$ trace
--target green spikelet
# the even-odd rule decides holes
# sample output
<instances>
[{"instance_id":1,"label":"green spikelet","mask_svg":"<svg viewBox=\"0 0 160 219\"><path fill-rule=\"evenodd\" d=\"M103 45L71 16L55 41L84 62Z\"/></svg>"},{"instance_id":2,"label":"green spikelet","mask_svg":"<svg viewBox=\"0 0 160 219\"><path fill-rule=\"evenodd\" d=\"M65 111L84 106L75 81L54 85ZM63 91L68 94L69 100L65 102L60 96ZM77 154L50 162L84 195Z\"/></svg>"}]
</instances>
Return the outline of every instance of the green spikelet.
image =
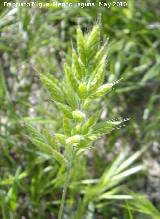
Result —
<instances>
[{"instance_id":1,"label":"green spikelet","mask_svg":"<svg viewBox=\"0 0 160 219\"><path fill-rule=\"evenodd\" d=\"M116 127L121 125L123 121L124 120L119 120L121 121L109 121L101 122L97 124L93 127L92 134L97 134L99 135L112 131L112 129L114 129Z\"/></svg>"},{"instance_id":2,"label":"green spikelet","mask_svg":"<svg viewBox=\"0 0 160 219\"><path fill-rule=\"evenodd\" d=\"M105 60L103 59L100 64L95 71L94 78L90 83L89 88L90 92L94 91L95 90L102 84L104 80L105 64Z\"/></svg>"},{"instance_id":3,"label":"green spikelet","mask_svg":"<svg viewBox=\"0 0 160 219\"><path fill-rule=\"evenodd\" d=\"M80 110L76 110L72 112L72 116L75 120L79 121L83 121L85 119L86 115L82 112Z\"/></svg>"},{"instance_id":4,"label":"green spikelet","mask_svg":"<svg viewBox=\"0 0 160 219\"><path fill-rule=\"evenodd\" d=\"M76 135L72 136L66 139L66 144L72 145L76 145L76 144L80 143L80 142L83 138L83 136L79 135Z\"/></svg>"},{"instance_id":5,"label":"green spikelet","mask_svg":"<svg viewBox=\"0 0 160 219\"><path fill-rule=\"evenodd\" d=\"M79 55L79 56L81 60L84 65L85 67L87 63L86 46L86 42L84 38L83 34L79 26L77 29L77 47Z\"/></svg>"},{"instance_id":6,"label":"green spikelet","mask_svg":"<svg viewBox=\"0 0 160 219\"><path fill-rule=\"evenodd\" d=\"M107 56L107 51L106 51L108 43L108 39L107 42L103 45L105 46L102 46L100 50L99 50L95 56L94 61L95 59L95 63L94 68L95 66L95 65L99 65L99 64L103 58L105 60Z\"/></svg>"},{"instance_id":7,"label":"green spikelet","mask_svg":"<svg viewBox=\"0 0 160 219\"><path fill-rule=\"evenodd\" d=\"M72 68L69 67L68 64L65 63L64 65L64 69L66 77L66 79L70 85L73 89L75 91L77 91L78 83L77 78L76 80L75 76L72 71Z\"/></svg>"},{"instance_id":8,"label":"green spikelet","mask_svg":"<svg viewBox=\"0 0 160 219\"><path fill-rule=\"evenodd\" d=\"M80 98L85 99L87 95L87 86L85 82L83 82L79 84L78 91Z\"/></svg>"},{"instance_id":9,"label":"green spikelet","mask_svg":"<svg viewBox=\"0 0 160 219\"><path fill-rule=\"evenodd\" d=\"M65 135L70 136L71 134L72 128L70 120L66 117L64 117L63 122L63 127Z\"/></svg>"},{"instance_id":10,"label":"green spikelet","mask_svg":"<svg viewBox=\"0 0 160 219\"><path fill-rule=\"evenodd\" d=\"M72 52L72 58L73 62L72 71L76 73L75 74L78 80L81 80L82 79L84 75L84 71L81 61L78 57L74 49Z\"/></svg>"},{"instance_id":11,"label":"green spikelet","mask_svg":"<svg viewBox=\"0 0 160 219\"><path fill-rule=\"evenodd\" d=\"M48 90L52 99L55 101L62 102L63 104L64 100L64 95L62 91L61 90L60 85L57 81L53 76L49 74L43 75L41 73L40 78L42 82Z\"/></svg>"},{"instance_id":12,"label":"green spikelet","mask_svg":"<svg viewBox=\"0 0 160 219\"><path fill-rule=\"evenodd\" d=\"M85 134L86 134L90 131L91 127L95 125L99 117L100 112L97 112L87 120L84 124L82 128L82 133Z\"/></svg>"},{"instance_id":13,"label":"green spikelet","mask_svg":"<svg viewBox=\"0 0 160 219\"><path fill-rule=\"evenodd\" d=\"M66 136L64 134L60 134L59 133L55 134L55 137L57 141L63 145L65 145L66 141Z\"/></svg>"},{"instance_id":14,"label":"green spikelet","mask_svg":"<svg viewBox=\"0 0 160 219\"><path fill-rule=\"evenodd\" d=\"M75 92L68 82L69 81L64 80L63 82L63 86L62 88L64 95L65 101L72 109L76 109L78 106L78 99L77 92L79 91Z\"/></svg>"},{"instance_id":15,"label":"green spikelet","mask_svg":"<svg viewBox=\"0 0 160 219\"><path fill-rule=\"evenodd\" d=\"M71 119L72 119L72 111L71 113L72 109L70 107L64 104L58 103L56 103L59 108L63 113L65 116Z\"/></svg>"},{"instance_id":16,"label":"green spikelet","mask_svg":"<svg viewBox=\"0 0 160 219\"><path fill-rule=\"evenodd\" d=\"M111 83L107 83L109 84L105 84L98 88L94 95L93 96L94 98L103 96L104 95L108 93L112 90L113 84Z\"/></svg>"},{"instance_id":17,"label":"green spikelet","mask_svg":"<svg viewBox=\"0 0 160 219\"><path fill-rule=\"evenodd\" d=\"M98 25L97 25L95 26L94 26L91 32L88 36L87 43L87 49L88 59L89 61L94 58L95 54L96 54L99 47L100 37L100 29Z\"/></svg>"}]
</instances>

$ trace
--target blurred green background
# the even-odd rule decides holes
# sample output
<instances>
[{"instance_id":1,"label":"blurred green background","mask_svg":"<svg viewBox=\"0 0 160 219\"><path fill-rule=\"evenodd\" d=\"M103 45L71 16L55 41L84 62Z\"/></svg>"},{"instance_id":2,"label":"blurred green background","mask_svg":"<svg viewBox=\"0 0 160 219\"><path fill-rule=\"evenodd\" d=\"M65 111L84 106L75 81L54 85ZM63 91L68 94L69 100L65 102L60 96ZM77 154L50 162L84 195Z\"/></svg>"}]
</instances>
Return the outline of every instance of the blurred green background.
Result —
<instances>
[{"instance_id":1,"label":"blurred green background","mask_svg":"<svg viewBox=\"0 0 160 219\"><path fill-rule=\"evenodd\" d=\"M55 219L58 211L62 184L61 175L62 171L57 163L40 156L26 136L26 131L23 124L23 120L30 122L39 127L49 127L54 131L61 129L61 119L54 105L48 100L48 96L38 80L37 73L53 73L60 79L63 75L63 63L75 43L76 28L79 23L84 32L88 32L95 23L99 22L101 26L102 39L109 38L109 44L108 65L106 71L106 81L111 82L121 78L121 83L102 101L103 111L102 116L108 119L120 117L131 119L126 126L107 136L97 142L94 149L87 158L87 160L77 165L77 171L74 179L89 177L99 177L110 161L121 151L127 148L131 151L136 151L144 146L148 146L148 150L142 157L140 161L147 166L145 173L139 174L126 181L126 186L136 192L147 195L154 205L159 209L160 193L160 137L159 133L160 127L160 5L158 0L151 1L127 0L128 7L112 7L108 9L104 7L66 8L27 8L21 7L13 8L5 7L1 3L0 16L0 219ZM93 218L100 219L115 219L132 218L122 207L122 203L113 202L111 208L105 205L100 207ZM133 218L151 218L144 215L133 213Z\"/></svg>"}]
</instances>

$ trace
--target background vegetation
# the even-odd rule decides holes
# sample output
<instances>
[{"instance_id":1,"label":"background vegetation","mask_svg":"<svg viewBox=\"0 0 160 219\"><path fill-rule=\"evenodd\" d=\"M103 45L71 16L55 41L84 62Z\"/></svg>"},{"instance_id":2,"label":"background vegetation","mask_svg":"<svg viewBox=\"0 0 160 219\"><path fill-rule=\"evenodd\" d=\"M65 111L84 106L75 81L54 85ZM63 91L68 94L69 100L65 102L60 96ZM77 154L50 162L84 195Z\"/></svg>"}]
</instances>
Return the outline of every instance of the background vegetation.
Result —
<instances>
[{"instance_id":1,"label":"background vegetation","mask_svg":"<svg viewBox=\"0 0 160 219\"><path fill-rule=\"evenodd\" d=\"M120 116L124 118L129 117L130 119L126 126L102 138L95 143L95 147L86 154L86 158L77 164L77 168L72 177L75 181L79 179L98 178L103 174L104 170L119 153L128 150L130 154L144 147L148 147L147 152L140 157L138 163L145 163L146 170L126 180L124 190L131 190L137 193L146 195L149 199L141 198L136 194L136 203L117 201L105 201L96 206L94 214L88 214L87 218L105 219L157 218L160 198L160 161L159 157L160 145L159 140L160 116L159 112L160 102L160 37L159 1L140 1L128 0L128 8L113 7L109 9L103 8L66 8L29 9L25 8L6 8L2 6L0 12L0 122L0 205L1 209L0 218L5 219L30 219L57 218L63 182L63 171L55 160L48 159L45 154L39 154L34 145L28 140L24 122L34 124L38 129L49 128L52 132L61 130L61 117L57 109L49 100L45 89L41 87L37 73L51 73L60 79L64 76L62 66L65 59L70 59L71 49L75 42L77 23L87 33L99 19L101 24L102 39L109 38L110 46L106 71L105 80L111 82L123 78L120 84L107 96L99 103L103 108L101 119L111 119ZM68 201L70 207L75 202L73 194ZM136 213L138 211L143 213Z\"/></svg>"}]
</instances>

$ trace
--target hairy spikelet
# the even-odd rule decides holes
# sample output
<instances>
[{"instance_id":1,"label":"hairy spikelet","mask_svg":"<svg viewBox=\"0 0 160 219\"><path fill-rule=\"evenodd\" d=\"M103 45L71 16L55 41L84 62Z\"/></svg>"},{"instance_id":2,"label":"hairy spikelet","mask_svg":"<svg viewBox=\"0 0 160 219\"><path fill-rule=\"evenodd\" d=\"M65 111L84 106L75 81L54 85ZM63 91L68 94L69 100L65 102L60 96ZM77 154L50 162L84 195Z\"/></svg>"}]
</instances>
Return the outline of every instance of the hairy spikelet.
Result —
<instances>
[{"instance_id":1,"label":"hairy spikelet","mask_svg":"<svg viewBox=\"0 0 160 219\"><path fill-rule=\"evenodd\" d=\"M69 84L73 89L76 93L77 90L78 84L78 82L75 76L74 72L72 72L72 68L70 67L66 64L64 66L65 76L66 74L66 79Z\"/></svg>"},{"instance_id":2,"label":"hairy spikelet","mask_svg":"<svg viewBox=\"0 0 160 219\"><path fill-rule=\"evenodd\" d=\"M77 47L79 56L84 66L86 66L87 62L87 58L86 51L87 50L86 45L86 41L80 28L79 26L77 29Z\"/></svg>"},{"instance_id":3,"label":"hairy spikelet","mask_svg":"<svg viewBox=\"0 0 160 219\"><path fill-rule=\"evenodd\" d=\"M72 58L73 62L72 69L72 73L73 71L79 81L80 80L82 79L84 75L83 66L80 59L78 57L75 50L73 50L72 53Z\"/></svg>"},{"instance_id":4,"label":"hairy spikelet","mask_svg":"<svg viewBox=\"0 0 160 219\"><path fill-rule=\"evenodd\" d=\"M101 97L105 95L111 91L113 87L113 84L112 83L108 83L106 84L105 84L99 87L94 93L90 95L90 98L93 99Z\"/></svg>"},{"instance_id":5,"label":"hairy spikelet","mask_svg":"<svg viewBox=\"0 0 160 219\"><path fill-rule=\"evenodd\" d=\"M65 135L70 136L72 131L71 123L69 119L66 117L64 117L63 122L63 127Z\"/></svg>"},{"instance_id":6,"label":"hairy spikelet","mask_svg":"<svg viewBox=\"0 0 160 219\"><path fill-rule=\"evenodd\" d=\"M95 90L102 84L104 80L105 64L105 60L103 59L100 64L96 69L92 77L94 79L90 82L89 87L90 92L94 91Z\"/></svg>"},{"instance_id":7,"label":"hairy spikelet","mask_svg":"<svg viewBox=\"0 0 160 219\"><path fill-rule=\"evenodd\" d=\"M87 90L87 84L84 82L83 82L79 84L78 91L79 95L81 99L85 99L87 95L88 91Z\"/></svg>"},{"instance_id":8,"label":"hairy spikelet","mask_svg":"<svg viewBox=\"0 0 160 219\"><path fill-rule=\"evenodd\" d=\"M84 124L82 128L82 133L85 134L86 134L90 131L91 127L95 125L99 117L100 112L97 112L87 120Z\"/></svg>"},{"instance_id":9,"label":"hairy spikelet","mask_svg":"<svg viewBox=\"0 0 160 219\"><path fill-rule=\"evenodd\" d=\"M62 112L63 112L64 116L68 117L68 118L72 119L72 111L71 107L70 107L67 105L59 103L57 103L57 105Z\"/></svg>"},{"instance_id":10,"label":"hairy spikelet","mask_svg":"<svg viewBox=\"0 0 160 219\"><path fill-rule=\"evenodd\" d=\"M83 114L83 112L79 110L76 110L72 112L72 115L75 120L79 121L83 121L84 120L86 116L84 112Z\"/></svg>"},{"instance_id":11,"label":"hairy spikelet","mask_svg":"<svg viewBox=\"0 0 160 219\"><path fill-rule=\"evenodd\" d=\"M63 104L64 100L64 96L61 90L60 84L56 82L58 81L54 78L54 77L49 74L45 74L47 75L40 75L41 80L42 82L48 90L52 99L55 101L62 102Z\"/></svg>"},{"instance_id":12,"label":"hairy spikelet","mask_svg":"<svg viewBox=\"0 0 160 219\"><path fill-rule=\"evenodd\" d=\"M89 61L94 57L97 52L99 47L100 37L100 29L98 25L94 26L91 32L88 36L87 43L87 47L88 61Z\"/></svg>"},{"instance_id":13,"label":"hairy spikelet","mask_svg":"<svg viewBox=\"0 0 160 219\"><path fill-rule=\"evenodd\" d=\"M120 125L123 121L123 120L121 121L116 121L114 122L110 121L100 122L98 123L93 127L92 134L101 135L107 133L111 131L116 127Z\"/></svg>"}]
</instances>

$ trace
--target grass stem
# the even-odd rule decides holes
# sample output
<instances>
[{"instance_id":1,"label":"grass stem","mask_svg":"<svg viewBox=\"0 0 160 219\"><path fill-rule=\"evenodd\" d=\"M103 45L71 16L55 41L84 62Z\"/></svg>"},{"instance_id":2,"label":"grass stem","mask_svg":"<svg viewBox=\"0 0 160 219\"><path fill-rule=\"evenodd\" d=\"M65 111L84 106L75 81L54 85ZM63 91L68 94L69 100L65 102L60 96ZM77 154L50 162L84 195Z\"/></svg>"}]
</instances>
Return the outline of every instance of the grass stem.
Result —
<instances>
[{"instance_id":1,"label":"grass stem","mask_svg":"<svg viewBox=\"0 0 160 219\"><path fill-rule=\"evenodd\" d=\"M67 193L68 185L69 187L70 175L71 171L74 157L74 153L72 152L74 152L74 148L72 146L70 157L69 162L65 176L65 181L64 183L62 195L60 207L58 215L58 219L63 219L63 215L65 202Z\"/></svg>"}]
</instances>

